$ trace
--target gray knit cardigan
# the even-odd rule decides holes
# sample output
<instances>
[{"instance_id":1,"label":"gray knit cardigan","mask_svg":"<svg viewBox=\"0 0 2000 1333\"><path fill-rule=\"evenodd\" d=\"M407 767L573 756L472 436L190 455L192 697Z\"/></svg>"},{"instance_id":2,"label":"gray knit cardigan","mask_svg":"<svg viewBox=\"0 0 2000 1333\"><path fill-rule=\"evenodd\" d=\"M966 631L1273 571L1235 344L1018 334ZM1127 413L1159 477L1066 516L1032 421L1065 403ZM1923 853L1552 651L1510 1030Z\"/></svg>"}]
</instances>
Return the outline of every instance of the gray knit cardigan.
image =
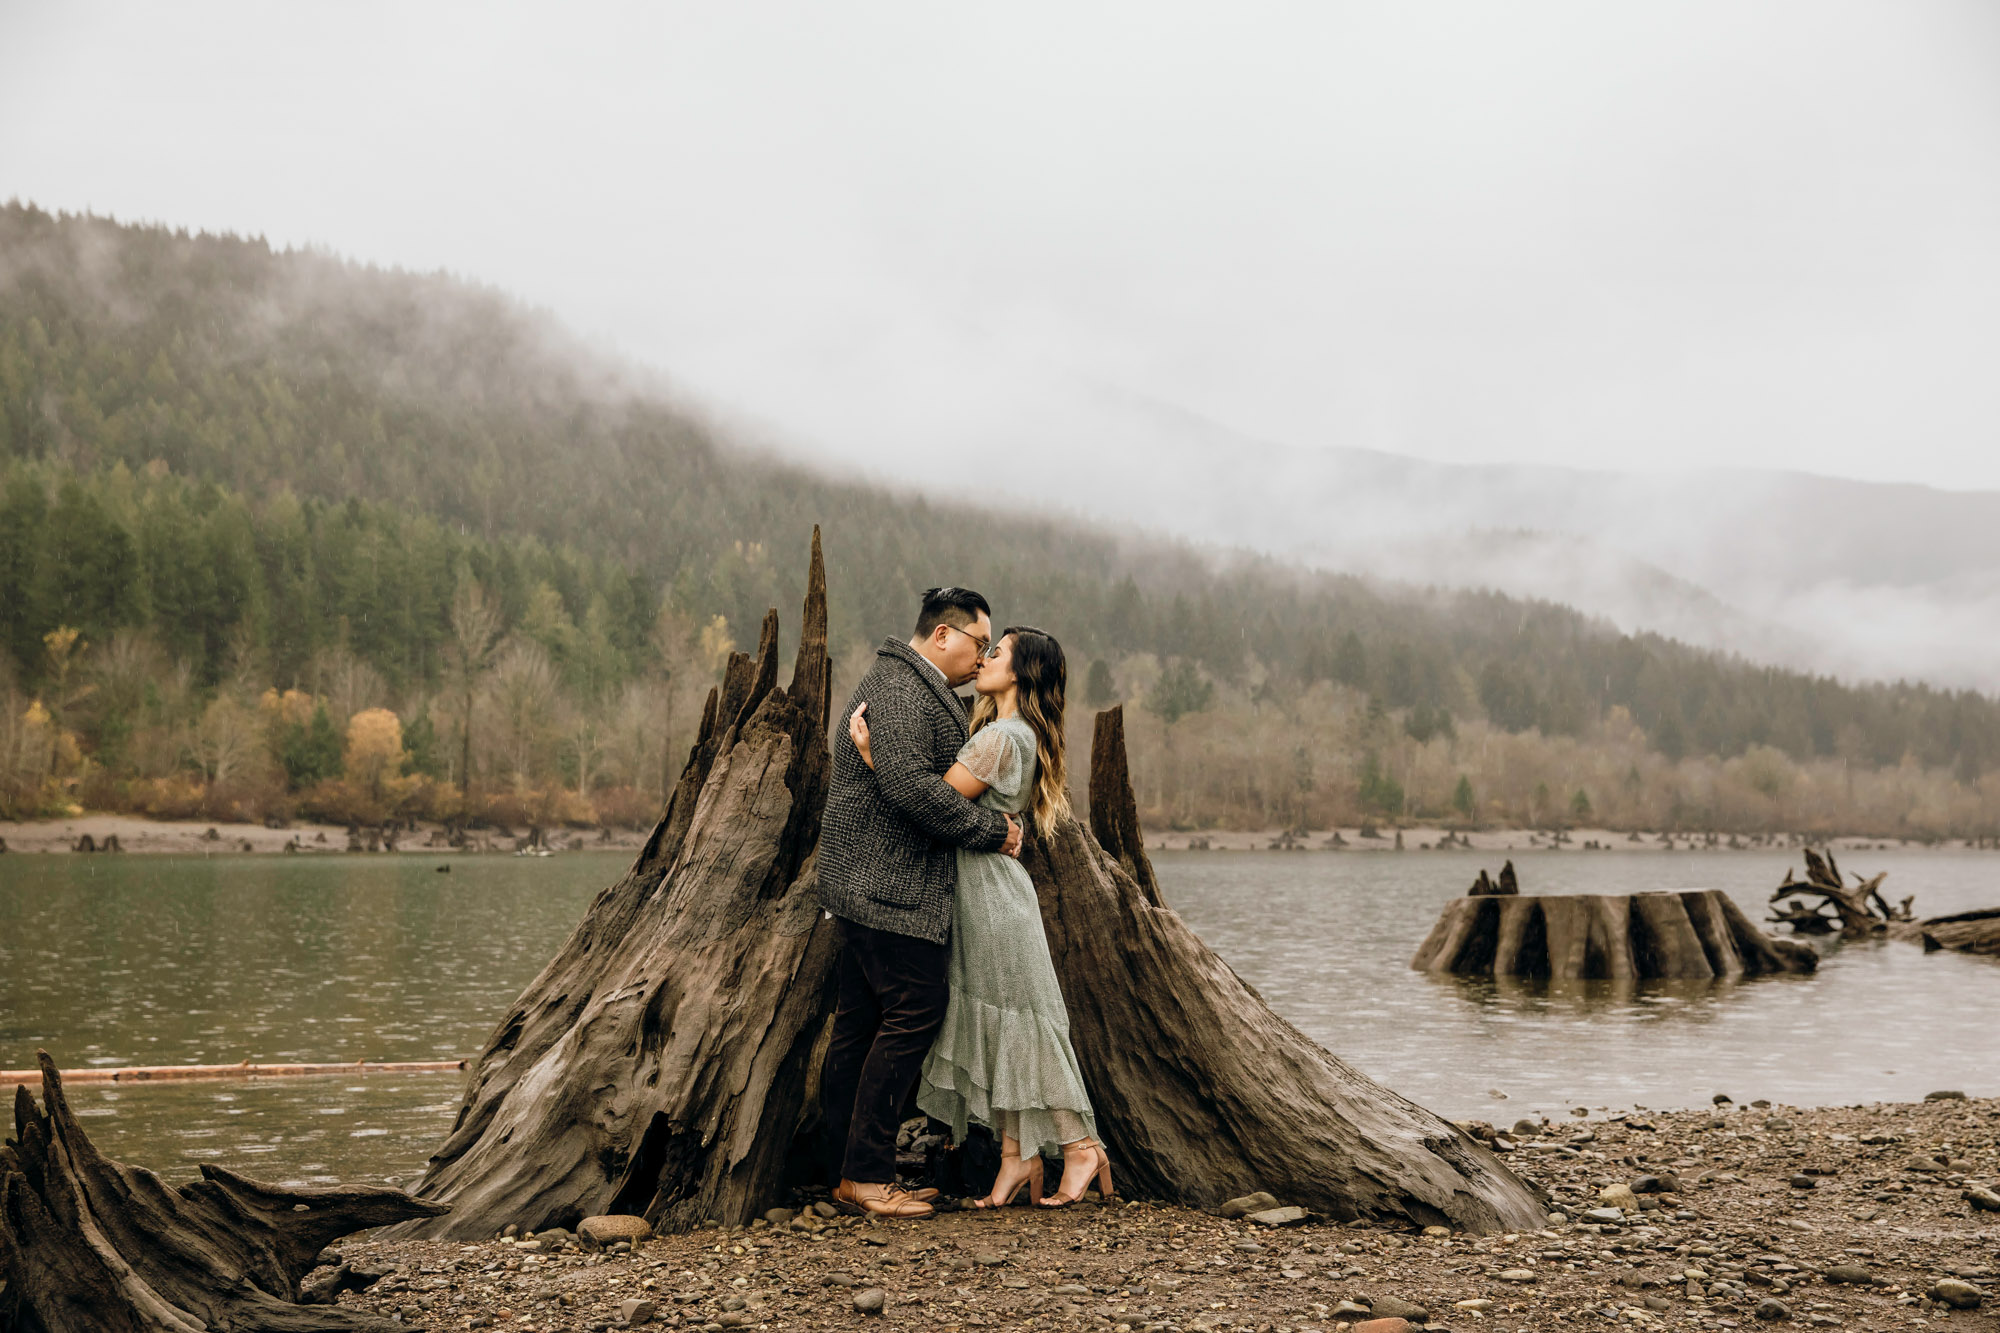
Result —
<instances>
[{"instance_id":1,"label":"gray knit cardigan","mask_svg":"<svg viewBox=\"0 0 2000 1333\"><path fill-rule=\"evenodd\" d=\"M966 712L941 675L906 643L892 638L879 647L877 660L833 723L832 774L817 851L818 900L834 917L942 944L948 939L956 881L956 850L998 851L1009 834L1005 815L968 800L942 781L968 736ZM847 718L865 701L875 767L871 770L848 734Z\"/></svg>"}]
</instances>

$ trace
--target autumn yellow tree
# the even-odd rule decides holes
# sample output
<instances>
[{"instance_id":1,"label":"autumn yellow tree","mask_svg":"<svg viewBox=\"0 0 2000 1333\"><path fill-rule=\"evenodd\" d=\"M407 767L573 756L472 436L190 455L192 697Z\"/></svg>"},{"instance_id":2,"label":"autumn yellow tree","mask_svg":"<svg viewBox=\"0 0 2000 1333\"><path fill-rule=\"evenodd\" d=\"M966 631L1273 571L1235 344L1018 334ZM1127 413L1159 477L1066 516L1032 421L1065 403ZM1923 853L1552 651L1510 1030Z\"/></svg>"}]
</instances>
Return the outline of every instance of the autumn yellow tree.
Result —
<instances>
[{"instance_id":1,"label":"autumn yellow tree","mask_svg":"<svg viewBox=\"0 0 2000 1333\"><path fill-rule=\"evenodd\" d=\"M50 716L47 776L57 777L66 752L77 751L77 746L70 726L72 710L96 691L93 684L79 683L74 679L81 658L79 630L65 625L50 631L43 636L46 656L45 675L47 690L43 701Z\"/></svg>"},{"instance_id":2,"label":"autumn yellow tree","mask_svg":"<svg viewBox=\"0 0 2000 1333\"><path fill-rule=\"evenodd\" d=\"M379 803L391 781L401 776L406 754L403 747L401 722L393 711L381 708L370 708L357 713L350 719L343 759L346 776L351 781L366 787L371 797Z\"/></svg>"}]
</instances>

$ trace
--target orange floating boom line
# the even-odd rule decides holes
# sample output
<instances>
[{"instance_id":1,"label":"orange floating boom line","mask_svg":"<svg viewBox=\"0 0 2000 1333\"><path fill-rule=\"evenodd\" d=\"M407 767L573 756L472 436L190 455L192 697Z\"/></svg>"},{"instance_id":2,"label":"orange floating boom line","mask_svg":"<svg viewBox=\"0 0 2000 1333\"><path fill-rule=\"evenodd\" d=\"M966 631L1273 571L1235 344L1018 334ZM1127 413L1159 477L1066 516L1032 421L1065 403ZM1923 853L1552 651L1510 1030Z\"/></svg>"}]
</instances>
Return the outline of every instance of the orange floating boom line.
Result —
<instances>
[{"instance_id":1,"label":"orange floating boom line","mask_svg":"<svg viewBox=\"0 0 2000 1333\"><path fill-rule=\"evenodd\" d=\"M232 1065L211 1065L102 1068L62 1071L60 1076L65 1083L175 1081L180 1080L275 1077L314 1075L464 1071L468 1062L461 1060L414 1062L361 1062L333 1064L253 1064L247 1061ZM13 1083L40 1084L40 1070L0 1070L0 1087Z\"/></svg>"}]
</instances>

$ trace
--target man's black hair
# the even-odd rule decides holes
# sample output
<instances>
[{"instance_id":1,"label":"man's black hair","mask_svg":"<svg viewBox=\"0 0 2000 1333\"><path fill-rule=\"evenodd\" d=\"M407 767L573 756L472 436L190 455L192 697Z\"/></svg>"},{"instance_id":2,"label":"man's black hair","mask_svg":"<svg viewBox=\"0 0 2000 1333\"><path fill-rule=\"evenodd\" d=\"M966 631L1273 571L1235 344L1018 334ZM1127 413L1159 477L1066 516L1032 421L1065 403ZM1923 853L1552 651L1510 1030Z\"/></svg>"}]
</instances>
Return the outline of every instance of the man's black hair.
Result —
<instances>
[{"instance_id":1,"label":"man's black hair","mask_svg":"<svg viewBox=\"0 0 2000 1333\"><path fill-rule=\"evenodd\" d=\"M964 629L974 624L981 613L991 616L991 607L982 595L970 589L955 587L929 588L923 593L920 611L914 633L916 638L927 638L940 623Z\"/></svg>"}]
</instances>

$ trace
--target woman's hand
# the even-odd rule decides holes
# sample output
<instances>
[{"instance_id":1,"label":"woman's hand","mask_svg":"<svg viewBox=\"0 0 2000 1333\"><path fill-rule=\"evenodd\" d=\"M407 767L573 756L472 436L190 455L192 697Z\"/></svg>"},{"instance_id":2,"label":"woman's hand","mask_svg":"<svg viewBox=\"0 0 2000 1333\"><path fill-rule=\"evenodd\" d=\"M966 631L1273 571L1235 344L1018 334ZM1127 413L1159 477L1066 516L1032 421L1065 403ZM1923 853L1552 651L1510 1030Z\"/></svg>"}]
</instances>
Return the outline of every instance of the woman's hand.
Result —
<instances>
[{"instance_id":1,"label":"woman's hand","mask_svg":"<svg viewBox=\"0 0 2000 1333\"><path fill-rule=\"evenodd\" d=\"M874 766L872 756L869 728L864 716L868 705L864 701L851 714L848 723L849 735L864 760L872 770Z\"/></svg>"}]
</instances>

